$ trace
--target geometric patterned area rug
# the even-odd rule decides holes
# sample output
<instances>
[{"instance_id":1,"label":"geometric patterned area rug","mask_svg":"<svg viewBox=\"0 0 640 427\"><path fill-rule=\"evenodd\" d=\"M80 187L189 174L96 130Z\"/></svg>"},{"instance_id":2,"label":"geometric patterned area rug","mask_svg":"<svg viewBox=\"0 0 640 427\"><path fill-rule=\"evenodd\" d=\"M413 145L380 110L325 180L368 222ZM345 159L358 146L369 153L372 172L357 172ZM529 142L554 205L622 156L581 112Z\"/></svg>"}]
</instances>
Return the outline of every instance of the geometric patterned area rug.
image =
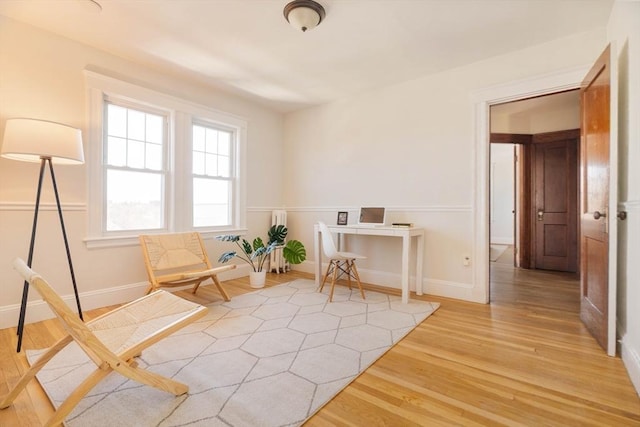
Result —
<instances>
[{"instance_id":1,"label":"geometric patterned area rug","mask_svg":"<svg viewBox=\"0 0 640 427\"><path fill-rule=\"evenodd\" d=\"M299 279L292 282L233 297L231 301L211 304L205 317L149 348L139 358L139 365L189 385L189 393L177 396L128 380L113 372L90 392L66 419L66 426L297 426L305 421L395 344L437 309L440 304L413 300L404 305L398 297L367 290L363 301L357 288L353 290L337 285L332 304L328 302L328 289L318 294L313 280ZM67 396L96 367L73 342L41 370L37 377L56 409ZM44 350L27 352L30 363Z\"/></svg>"}]
</instances>

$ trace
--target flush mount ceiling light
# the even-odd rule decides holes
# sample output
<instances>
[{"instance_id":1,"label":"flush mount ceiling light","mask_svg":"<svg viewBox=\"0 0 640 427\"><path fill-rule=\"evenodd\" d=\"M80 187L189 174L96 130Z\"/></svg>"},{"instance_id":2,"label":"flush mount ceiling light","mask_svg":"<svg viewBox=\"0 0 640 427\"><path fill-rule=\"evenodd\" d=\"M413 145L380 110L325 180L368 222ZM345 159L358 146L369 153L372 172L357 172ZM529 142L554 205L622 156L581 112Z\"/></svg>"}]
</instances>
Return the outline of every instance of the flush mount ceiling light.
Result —
<instances>
[{"instance_id":1,"label":"flush mount ceiling light","mask_svg":"<svg viewBox=\"0 0 640 427\"><path fill-rule=\"evenodd\" d=\"M314 28L321 23L325 16L325 11L322 5L312 0L294 0L286 5L284 9L284 15L288 22L294 27L304 32Z\"/></svg>"}]
</instances>

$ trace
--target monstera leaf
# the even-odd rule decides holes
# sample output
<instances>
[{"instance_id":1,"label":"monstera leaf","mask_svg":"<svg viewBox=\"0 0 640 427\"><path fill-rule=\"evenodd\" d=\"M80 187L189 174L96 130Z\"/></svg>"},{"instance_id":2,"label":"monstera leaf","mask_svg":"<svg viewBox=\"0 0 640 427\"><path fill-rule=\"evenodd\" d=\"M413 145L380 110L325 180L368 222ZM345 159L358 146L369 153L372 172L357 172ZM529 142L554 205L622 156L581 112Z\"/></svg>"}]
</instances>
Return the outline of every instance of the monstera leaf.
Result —
<instances>
[{"instance_id":1,"label":"monstera leaf","mask_svg":"<svg viewBox=\"0 0 640 427\"><path fill-rule=\"evenodd\" d=\"M284 241L288 233L288 229L283 225L275 225L270 228L268 232L269 244L274 243L283 244Z\"/></svg>"},{"instance_id":2,"label":"monstera leaf","mask_svg":"<svg viewBox=\"0 0 640 427\"><path fill-rule=\"evenodd\" d=\"M242 239L242 248L244 252L247 256L250 256L252 254L253 250L251 245L246 239Z\"/></svg>"},{"instance_id":3,"label":"monstera leaf","mask_svg":"<svg viewBox=\"0 0 640 427\"><path fill-rule=\"evenodd\" d=\"M303 262L306 258L306 250L304 246L300 241L294 240L289 240L283 249L283 256L289 263L294 264L299 264Z\"/></svg>"},{"instance_id":4,"label":"monstera leaf","mask_svg":"<svg viewBox=\"0 0 640 427\"><path fill-rule=\"evenodd\" d=\"M265 246L261 238L260 237L256 237L253 241L253 248L256 252L257 251L260 249L265 247Z\"/></svg>"}]
</instances>

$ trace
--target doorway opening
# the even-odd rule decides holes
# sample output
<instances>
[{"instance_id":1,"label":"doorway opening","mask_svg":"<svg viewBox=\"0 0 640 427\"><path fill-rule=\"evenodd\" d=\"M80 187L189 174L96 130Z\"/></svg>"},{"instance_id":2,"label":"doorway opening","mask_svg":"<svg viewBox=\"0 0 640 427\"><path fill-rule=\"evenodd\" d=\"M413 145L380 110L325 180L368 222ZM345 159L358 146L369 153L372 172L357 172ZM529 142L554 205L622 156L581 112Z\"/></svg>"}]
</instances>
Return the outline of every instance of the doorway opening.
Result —
<instances>
[{"instance_id":1,"label":"doorway opening","mask_svg":"<svg viewBox=\"0 0 640 427\"><path fill-rule=\"evenodd\" d=\"M489 196L490 108L494 105L557 93L580 88L582 145L584 151L580 156L581 181L580 226L581 278L580 319L611 357L616 354L617 230L616 218L623 219L622 212L618 212L617 195L618 191L617 182L618 89L617 68L618 61L615 46L608 45L592 65L545 75L539 77L478 90L471 95L474 106L476 143L473 191L474 197L474 258L479 261L474 264L474 286L471 295L475 301L490 303L489 246Z\"/></svg>"},{"instance_id":2,"label":"doorway opening","mask_svg":"<svg viewBox=\"0 0 640 427\"><path fill-rule=\"evenodd\" d=\"M540 270L573 273L577 287L579 266L578 193L579 173L580 103L578 90L569 90L556 93L503 103L490 106L489 237L489 268L490 282L494 279L496 263L501 268ZM495 295L490 291L489 300L494 300Z\"/></svg>"}]
</instances>

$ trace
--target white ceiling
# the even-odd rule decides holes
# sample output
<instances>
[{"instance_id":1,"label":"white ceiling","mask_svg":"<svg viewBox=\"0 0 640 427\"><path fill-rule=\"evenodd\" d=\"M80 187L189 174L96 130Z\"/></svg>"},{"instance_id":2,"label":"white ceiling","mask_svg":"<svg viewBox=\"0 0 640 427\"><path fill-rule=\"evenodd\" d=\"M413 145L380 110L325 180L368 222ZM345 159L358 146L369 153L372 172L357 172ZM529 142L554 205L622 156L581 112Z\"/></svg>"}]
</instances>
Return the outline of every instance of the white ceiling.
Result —
<instances>
[{"instance_id":1,"label":"white ceiling","mask_svg":"<svg viewBox=\"0 0 640 427\"><path fill-rule=\"evenodd\" d=\"M605 27L612 5L612 0L319 0L328 14L319 27L305 33L297 31L285 21L282 11L288 0L95 0L102 6L101 10L89 0L0 0L0 15L33 25L144 65L170 72L255 99L281 111L288 111L333 100L366 90L408 80L597 27Z\"/></svg>"}]
</instances>

